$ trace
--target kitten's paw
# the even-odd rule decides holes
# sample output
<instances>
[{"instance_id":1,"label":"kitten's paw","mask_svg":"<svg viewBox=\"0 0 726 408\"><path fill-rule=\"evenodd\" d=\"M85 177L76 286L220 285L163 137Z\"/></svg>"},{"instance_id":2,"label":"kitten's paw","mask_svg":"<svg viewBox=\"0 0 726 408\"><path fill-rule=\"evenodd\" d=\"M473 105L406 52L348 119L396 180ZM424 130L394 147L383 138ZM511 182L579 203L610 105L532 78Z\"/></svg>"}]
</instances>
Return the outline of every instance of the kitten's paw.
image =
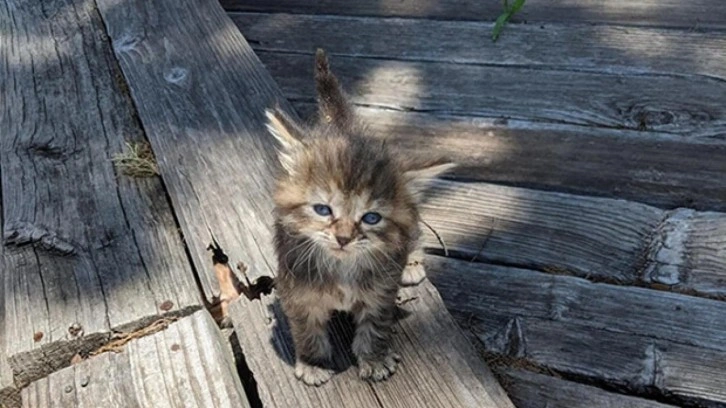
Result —
<instances>
[{"instance_id":1,"label":"kitten's paw","mask_svg":"<svg viewBox=\"0 0 726 408\"><path fill-rule=\"evenodd\" d=\"M311 365L301 362L297 362L295 368L295 377L310 386L319 386L329 381L334 371L320 367Z\"/></svg>"},{"instance_id":2,"label":"kitten's paw","mask_svg":"<svg viewBox=\"0 0 726 408\"><path fill-rule=\"evenodd\" d=\"M391 376L396 371L397 363L402 359L397 353L389 352L385 357L379 360L368 360L364 359L359 361L359 375L361 379L375 381L375 382L384 380Z\"/></svg>"},{"instance_id":3,"label":"kitten's paw","mask_svg":"<svg viewBox=\"0 0 726 408\"><path fill-rule=\"evenodd\" d=\"M411 259L407 264L402 272L401 281L402 286L414 286L420 284L426 277L426 273L423 265L421 260L415 259Z\"/></svg>"}]
</instances>

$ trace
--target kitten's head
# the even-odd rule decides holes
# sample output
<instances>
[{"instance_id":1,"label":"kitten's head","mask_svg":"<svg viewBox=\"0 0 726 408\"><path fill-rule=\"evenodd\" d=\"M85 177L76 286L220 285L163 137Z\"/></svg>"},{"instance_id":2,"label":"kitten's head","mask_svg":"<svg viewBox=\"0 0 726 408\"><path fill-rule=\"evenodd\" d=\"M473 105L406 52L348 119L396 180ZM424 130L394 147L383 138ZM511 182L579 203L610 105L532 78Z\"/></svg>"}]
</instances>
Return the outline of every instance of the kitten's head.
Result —
<instances>
[{"instance_id":1,"label":"kitten's head","mask_svg":"<svg viewBox=\"0 0 726 408\"><path fill-rule=\"evenodd\" d=\"M450 164L434 164L411 168L396 158L382 141L365 137L365 129L358 123L335 78L329 70L326 56L319 49L316 61L316 82L319 94L320 124L312 128L305 128L277 109L267 112L269 130L280 143L279 157L282 169L278 178L275 199L278 220L289 233L305 237L324 253L334 258L364 263L372 257L376 259L407 250L417 230L418 217L417 204L420 196L434 177L454 166Z\"/></svg>"}]
</instances>

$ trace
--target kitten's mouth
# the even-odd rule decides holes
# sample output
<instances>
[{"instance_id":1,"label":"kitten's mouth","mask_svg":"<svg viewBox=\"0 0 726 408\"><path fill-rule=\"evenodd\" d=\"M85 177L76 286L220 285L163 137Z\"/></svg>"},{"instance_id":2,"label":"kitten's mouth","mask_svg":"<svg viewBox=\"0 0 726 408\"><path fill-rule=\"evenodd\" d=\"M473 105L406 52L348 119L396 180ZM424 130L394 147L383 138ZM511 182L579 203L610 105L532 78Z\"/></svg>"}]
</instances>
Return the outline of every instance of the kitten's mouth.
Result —
<instances>
[{"instance_id":1,"label":"kitten's mouth","mask_svg":"<svg viewBox=\"0 0 726 408\"><path fill-rule=\"evenodd\" d=\"M331 246L329 249L331 253L332 254L337 257L342 257L347 255L351 252L348 248L336 246Z\"/></svg>"}]
</instances>

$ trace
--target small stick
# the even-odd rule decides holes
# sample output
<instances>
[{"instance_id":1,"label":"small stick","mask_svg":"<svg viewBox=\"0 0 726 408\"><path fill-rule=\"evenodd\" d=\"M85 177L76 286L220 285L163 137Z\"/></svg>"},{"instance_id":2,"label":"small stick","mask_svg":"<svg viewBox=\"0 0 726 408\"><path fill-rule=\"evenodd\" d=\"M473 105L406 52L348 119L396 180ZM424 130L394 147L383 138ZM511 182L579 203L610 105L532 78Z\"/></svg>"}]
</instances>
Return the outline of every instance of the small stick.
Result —
<instances>
[{"instance_id":1,"label":"small stick","mask_svg":"<svg viewBox=\"0 0 726 408\"><path fill-rule=\"evenodd\" d=\"M448 257L449 255L448 249L444 241L434 228L432 228L427 222L422 219L421 220L421 221L424 225L430 229L430 230L435 236L443 248L445 257Z\"/></svg>"}]
</instances>

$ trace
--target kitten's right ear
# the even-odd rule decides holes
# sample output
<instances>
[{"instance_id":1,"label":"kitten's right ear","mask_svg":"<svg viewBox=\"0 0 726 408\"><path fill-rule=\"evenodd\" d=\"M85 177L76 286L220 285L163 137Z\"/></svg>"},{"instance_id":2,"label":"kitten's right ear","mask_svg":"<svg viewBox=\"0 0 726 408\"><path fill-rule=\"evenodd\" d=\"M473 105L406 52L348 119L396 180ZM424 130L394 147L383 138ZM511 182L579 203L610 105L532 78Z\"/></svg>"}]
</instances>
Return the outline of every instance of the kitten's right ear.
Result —
<instances>
[{"instance_id":1,"label":"kitten's right ear","mask_svg":"<svg viewBox=\"0 0 726 408\"><path fill-rule=\"evenodd\" d=\"M280 143L280 147L278 155L280 163L288 173L292 173L294 165L293 155L295 151L302 147L303 131L295 122L280 110L276 109L269 110L264 111L268 121L266 125L268 130L276 139Z\"/></svg>"}]
</instances>

